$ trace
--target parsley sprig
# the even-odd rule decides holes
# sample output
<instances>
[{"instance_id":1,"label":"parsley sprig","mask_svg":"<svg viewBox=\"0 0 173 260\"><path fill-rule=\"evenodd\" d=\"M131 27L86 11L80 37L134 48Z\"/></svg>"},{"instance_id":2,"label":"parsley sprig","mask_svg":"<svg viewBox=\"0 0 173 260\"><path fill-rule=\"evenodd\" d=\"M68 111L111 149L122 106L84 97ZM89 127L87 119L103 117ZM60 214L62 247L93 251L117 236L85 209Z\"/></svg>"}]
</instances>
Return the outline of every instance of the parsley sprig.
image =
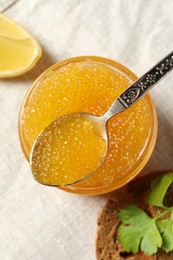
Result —
<instances>
[{"instance_id":1,"label":"parsley sprig","mask_svg":"<svg viewBox=\"0 0 173 260\"><path fill-rule=\"evenodd\" d=\"M119 214L119 218L122 223L118 229L118 239L126 251L136 253L140 250L144 252L149 255L151 255L157 252L158 248L161 248L167 252L173 251L173 204L170 208L164 205L164 199L168 189L173 182L173 173L168 173L168 174L160 176L155 179L151 183L151 191L148 195L148 203L149 205L158 207L162 209L161 213L154 216L154 218L149 217L145 211L134 205L130 205L125 209L121 210ZM165 215L164 219L160 218Z\"/></svg>"}]
</instances>

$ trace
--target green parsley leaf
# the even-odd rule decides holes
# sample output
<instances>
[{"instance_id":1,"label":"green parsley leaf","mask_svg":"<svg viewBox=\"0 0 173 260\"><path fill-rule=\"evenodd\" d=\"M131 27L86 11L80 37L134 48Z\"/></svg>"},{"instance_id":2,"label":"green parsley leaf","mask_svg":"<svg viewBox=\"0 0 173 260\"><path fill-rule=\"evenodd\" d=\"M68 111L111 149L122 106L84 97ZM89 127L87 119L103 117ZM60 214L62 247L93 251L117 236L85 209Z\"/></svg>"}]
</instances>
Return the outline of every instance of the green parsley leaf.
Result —
<instances>
[{"instance_id":1,"label":"green parsley leaf","mask_svg":"<svg viewBox=\"0 0 173 260\"><path fill-rule=\"evenodd\" d=\"M169 173L165 175L160 179L159 177L158 179L156 178L151 184L151 191L148 195L148 201L149 205L161 207L166 208L168 208L163 205L163 200L165 195L167 191L167 190L173 181L173 173Z\"/></svg>"},{"instance_id":2,"label":"green parsley leaf","mask_svg":"<svg viewBox=\"0 0 173 260\"><path fill-rule=\"evenodd\" d=\"M158 247L162 247L162 239L159 232L156 224L154 219L150 218L144 211L137 207L133 205L131 205L119 213L119 217L122 222L122 223L126 224L125 226L121 225L119 226L118 231L118 239L121 244L127 252L131 252L136 253L139 251L139 245L141 250L145 252L146 254L151 255L157 252Z\"/></svg>"},{"instance_id":3,"label":"green parsley leaf","mask_svg":"<svg viewBox=\"0 0 173 260\"><path fill-rule=\"evenodd\" d=\"M173 210L171 213L171 217L168 219L164 219L156 222L160 232L162 236L163 242L162 248L168 253L168 252L173 250Z\"/></svg>"}]
</instances>

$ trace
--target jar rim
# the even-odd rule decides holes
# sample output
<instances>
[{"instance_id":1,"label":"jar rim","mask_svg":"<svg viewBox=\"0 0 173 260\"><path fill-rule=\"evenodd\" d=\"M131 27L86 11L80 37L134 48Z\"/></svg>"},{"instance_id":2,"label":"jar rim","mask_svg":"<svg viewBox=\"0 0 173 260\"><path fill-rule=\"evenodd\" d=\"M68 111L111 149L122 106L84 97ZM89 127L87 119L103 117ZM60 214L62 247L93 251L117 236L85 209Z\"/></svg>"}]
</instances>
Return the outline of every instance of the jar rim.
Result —
<instances>
[{"instance_id":1,"label":"jar rim","mask_svg":"<svg viewBox=\"0 0 173 260\"><path fill-rule=\"evenodd\" d=\"M29 100L32 94L37 87L40 83L48 74L54 70L58 69L63 66L73 62L78 62L87 61L101 63L116 68L119 72L124 74L126 78L127 78L131 81L137 80L137 76L122 64L118 62L114 61L110 59L97 56L80 56L68 59L59 62L53 65L43 72L34 82L27 92L24 98L19 115L19 120L18 124L19 130L19 137L22 149L25 156L29 162L29 155L25 144L22 130L21 117L26 104L27 100ZM137 161L137 165L132 166L131 173L127 176L128 177L118 181L118 185L113 188L108 186L107 191L106 191L102 192L102 188L96 188L91 191L87 193L92 195L96 194L95 189L97 190L97 194L100 194L112 191L123 186L135 177L142 169L145 165L149 159L153 151L157 136L158 124L157 115L155 107L150 94L145 94L146 97L149 104L151 113L153 118L150 132L149 137L147 141L148 146L144 148L145 151L141 154L146 153L141 161L142 155ZM75 190L74 187L70 191L67 187L62 189L79 194L79 189ZM87 194L86 190L84 194Z\"/></svg>"}]
</instances>

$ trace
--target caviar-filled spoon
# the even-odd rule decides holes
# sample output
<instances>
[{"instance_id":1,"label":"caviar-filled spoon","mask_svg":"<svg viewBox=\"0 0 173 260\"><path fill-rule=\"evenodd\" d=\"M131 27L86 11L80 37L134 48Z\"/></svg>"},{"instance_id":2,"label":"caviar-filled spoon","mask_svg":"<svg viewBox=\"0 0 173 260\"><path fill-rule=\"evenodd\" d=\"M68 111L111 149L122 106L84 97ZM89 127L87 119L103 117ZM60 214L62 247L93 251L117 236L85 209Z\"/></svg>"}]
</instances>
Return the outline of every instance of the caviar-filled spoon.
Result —
<instances>
[{"instance_id":1,"label":"caviar-filled spoon","mask_svg":"<svg viewBox=\"0 0 173 260\"><path fill-rule=\"evenodd\" d=\"M106 158L108 147L108 138L106 126L109 119L119 113L127 109L134 104L144 95L164 76L173 69L173 52L172 52L162 60L155 66L129 87L117 98L110 108L104 115L100 117L85 113L81 113L79 112L67 115L63 115L59 117L45 128L38 136L32 148L30 160L32 172L35 180L43 184L53 186L63 186L70 185L83 180L92 174L99 168Z\"/></svg>"}]
</instances>

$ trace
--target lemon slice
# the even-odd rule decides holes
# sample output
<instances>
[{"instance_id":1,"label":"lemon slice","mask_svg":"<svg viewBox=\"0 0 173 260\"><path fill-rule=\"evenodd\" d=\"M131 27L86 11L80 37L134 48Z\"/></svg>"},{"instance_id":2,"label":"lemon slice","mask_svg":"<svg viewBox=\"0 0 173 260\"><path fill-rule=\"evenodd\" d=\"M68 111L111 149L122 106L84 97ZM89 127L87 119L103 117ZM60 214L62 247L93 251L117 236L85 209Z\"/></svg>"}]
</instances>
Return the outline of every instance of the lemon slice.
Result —
<instances>
[{"instance_id":1,"label":"lemon slice","mask_svg":"<svg viewBox=\"0 0 173 260\"><path fill-rule=\"evenodd\" d=\"M0 15L0 78L11 77L17 76L23 74L33 68L33 67L42 55L42 51L40 46L38 42L28 33L24 29L8 18L1 14Z\"/></svg>"}]
</instances>

